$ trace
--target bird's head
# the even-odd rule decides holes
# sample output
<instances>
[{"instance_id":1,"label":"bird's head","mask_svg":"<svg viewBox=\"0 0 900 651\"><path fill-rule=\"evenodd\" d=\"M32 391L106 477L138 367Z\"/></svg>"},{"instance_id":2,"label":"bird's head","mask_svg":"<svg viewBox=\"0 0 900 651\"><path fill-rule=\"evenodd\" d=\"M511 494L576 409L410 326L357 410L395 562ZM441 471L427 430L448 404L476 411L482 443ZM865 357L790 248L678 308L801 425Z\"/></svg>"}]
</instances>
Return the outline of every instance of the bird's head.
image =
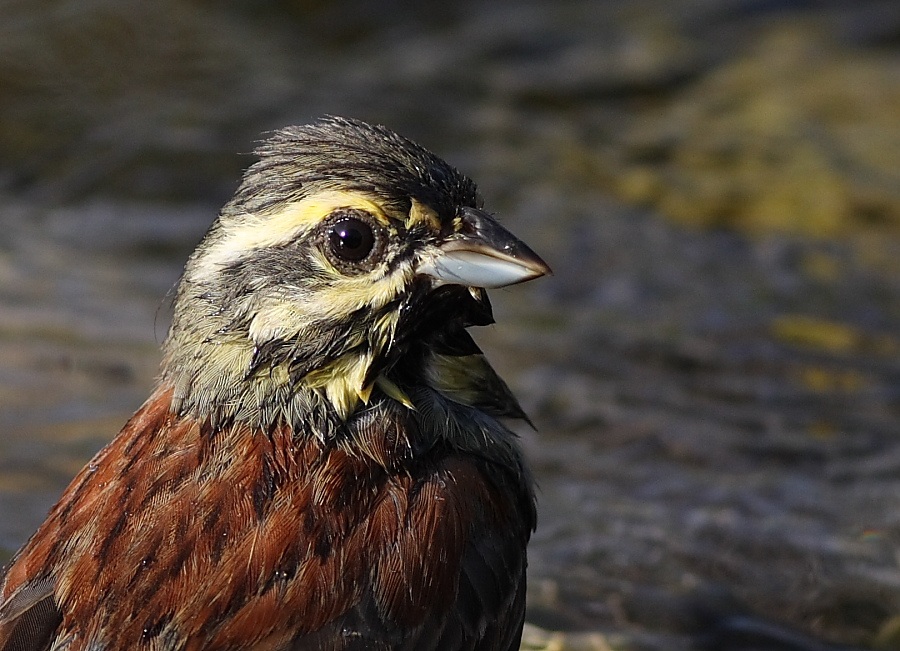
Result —
<instances>
[{"instance_id":1,"label":"bird's head","mask_svg":"<svg viewBox=\"0 0 900 651\"><path fill-rule=\"evenodd\" d=\"M167 341L163 378L175 387L175 408L195 416L263 422L292 418L318 400L342 420L370 401L373 391L406 404L405 384L422 382L443 390L453 399L474 402L493 388L515 403L465 332L465 327L493 322L485 288L502 287L549 273L546 263L483 210L474 183L432 153L386 129L342 118L326 118L313 124L279 130L256 151L261 159L249 168L238 191L188 261L176 297L173 322ZM518 406L507 406L512 416Z\"/></svg>"}]
</instances>

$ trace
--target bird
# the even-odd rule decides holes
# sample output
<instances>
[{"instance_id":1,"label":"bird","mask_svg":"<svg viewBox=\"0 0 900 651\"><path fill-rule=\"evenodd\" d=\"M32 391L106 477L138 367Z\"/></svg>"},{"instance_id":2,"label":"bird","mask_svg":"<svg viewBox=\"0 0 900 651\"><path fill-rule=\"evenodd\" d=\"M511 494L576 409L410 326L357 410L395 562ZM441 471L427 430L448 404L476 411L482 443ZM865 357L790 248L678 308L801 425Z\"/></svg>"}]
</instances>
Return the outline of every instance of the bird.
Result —
<instances>
[{"instance_id":1,"label":"bird","mask_svg":"<svg viewBox=\"0 0 900 651\"><path fill-rule=\"evenodd\" d=\"M527 546L536 524L535 484L510 421L528 417L467 330L494 323L487 291L551 274L549 265L486 210L474 182L430 151L384 127L328 115L315 121L270 132L260 143L239 185L187 261L174 293L171 325L164 343L157 387L116 436L78 473L34 534L13 557L0 578L0 651L208 650L518 649L524 620Z\"/></svg>"}]
</instances>

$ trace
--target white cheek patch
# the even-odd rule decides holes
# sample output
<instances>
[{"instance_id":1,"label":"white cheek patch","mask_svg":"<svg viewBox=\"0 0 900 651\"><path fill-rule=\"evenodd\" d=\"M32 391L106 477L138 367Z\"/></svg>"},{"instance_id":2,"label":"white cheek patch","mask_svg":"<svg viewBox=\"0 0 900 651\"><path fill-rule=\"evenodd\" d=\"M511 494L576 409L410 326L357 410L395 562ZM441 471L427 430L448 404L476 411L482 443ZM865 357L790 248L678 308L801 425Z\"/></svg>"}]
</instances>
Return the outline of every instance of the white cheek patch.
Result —
<instances>
[{"instance_id":1,"label":"white cheek patch","mask_svg":"<svg viewBox=\"0 0 900 651\"><path fill-rule=\"evenodd\" d=\"M344 276L335 271L333 281L327 285L310 288L297 287L263 299L254 308L254 314L250 323L250 336L257 345L274 339L287 339L299 336L317 321L328 320L341 320L360 309L380 309L400 295L414 275L412 265L407 263L385 276L379 276L386 271L386 266L382 266L372 272L354 277ZM395 323L377 323L379 338L385 338L385 333L389 332L392 338Z\"/></svg>"},{"instance_id":2,"label":"white cheek patch","mask_svg":"<svg viewBox=\"0 0 900 651\"><path fill-rule=\"evenodd\" d=\"M258 345L268 341L291 338L310 325L309 319L304 315L304 311L295 302L279 301L277 302L268 302L259 306L249 324L249 337Z\"/></svg>"}]
</instances>

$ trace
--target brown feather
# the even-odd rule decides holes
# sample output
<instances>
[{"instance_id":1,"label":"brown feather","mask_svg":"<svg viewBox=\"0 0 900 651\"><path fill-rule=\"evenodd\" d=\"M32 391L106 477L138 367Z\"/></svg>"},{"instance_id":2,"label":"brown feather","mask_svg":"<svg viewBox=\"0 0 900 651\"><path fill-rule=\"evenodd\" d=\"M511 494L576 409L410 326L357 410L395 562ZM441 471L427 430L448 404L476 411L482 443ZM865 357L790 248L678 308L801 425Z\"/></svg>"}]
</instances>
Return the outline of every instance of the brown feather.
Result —
<instances>
[{"instance_id":1,"label":"brown feather","mask_svg":"<svg viewBox=\"0 0 900 651\"><path fill-rule=\"evenodd\" d=\"M193 641L187 648L273 649L302 647L305 635L324 643L320 633L341 620L348 624L333 630L335 649L355 639L409 640L430 625L438 631L461 599L478 598L476 621L466 621L462 635L483 636L491 616L503 613L522 584L523 552L532 519L520 520L521 488L481 460L437 448L409 462L395 442L410 435L399 421L383 430L391 440L371 444L377 454L356 453L280 426L267 431L238 426L217 430L170 412L171 391L161 390L141 408L112 443L78 475L38 532L15 558L3 585L0 618L1 649L37 649L52 637L73 637L68 651L79 651L99 642L123 648L152 642L165 649L167 636ZM509 553L515 557L509 572L484 568ZM357 636L346 637L350 622L365 619Z\"/></svg>"}]
</instances>

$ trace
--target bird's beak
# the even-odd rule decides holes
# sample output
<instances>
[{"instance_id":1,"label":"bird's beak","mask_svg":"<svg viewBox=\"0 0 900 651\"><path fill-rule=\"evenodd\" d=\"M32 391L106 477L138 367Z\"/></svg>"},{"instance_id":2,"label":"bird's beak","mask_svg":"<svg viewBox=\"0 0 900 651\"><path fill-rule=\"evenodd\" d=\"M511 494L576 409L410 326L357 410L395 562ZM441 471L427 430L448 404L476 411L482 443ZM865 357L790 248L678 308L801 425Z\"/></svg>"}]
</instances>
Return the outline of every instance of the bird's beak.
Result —
<instances>
[{"instance_id":1,"label":"bird's beak","mask_svg":"<svg viewBox=\"0 0 900 651\"><path fill-rule=\"evenodd\" d=\"M513 235L487 214L477 209L465 208L460 215L461 227L438 246L435 252L421 261L416 269L418 273L431 277L435 281L435 286L450 284L484 288L498 288L530 280L551 273L549 266L525 244Z\"/></svg>"}]
</instances>

